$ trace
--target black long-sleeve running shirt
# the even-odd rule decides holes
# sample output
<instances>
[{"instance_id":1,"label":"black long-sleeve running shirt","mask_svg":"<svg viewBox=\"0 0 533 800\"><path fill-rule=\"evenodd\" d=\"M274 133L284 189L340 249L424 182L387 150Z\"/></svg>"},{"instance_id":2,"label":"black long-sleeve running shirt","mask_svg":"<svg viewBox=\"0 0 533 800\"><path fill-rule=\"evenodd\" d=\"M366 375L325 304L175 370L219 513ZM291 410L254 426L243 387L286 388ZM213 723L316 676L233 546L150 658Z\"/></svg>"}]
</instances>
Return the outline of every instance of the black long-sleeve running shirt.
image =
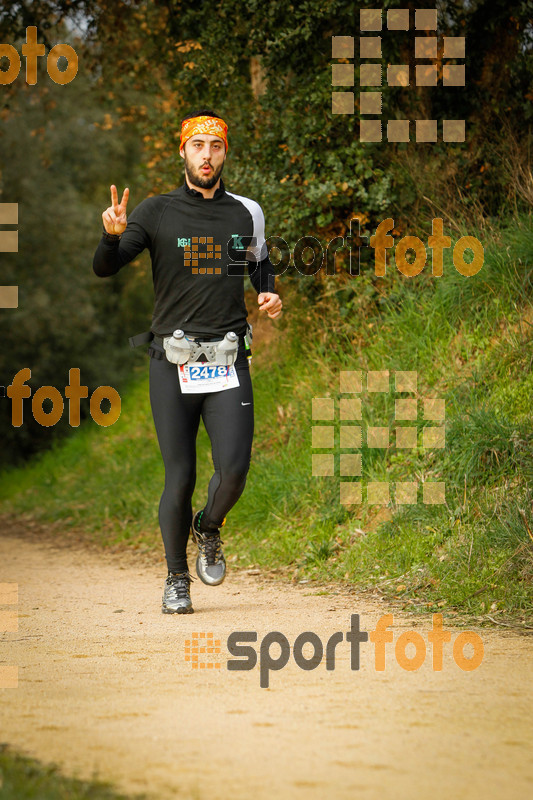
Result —
<instances>
[{"instance_id":1,"label":"black long-sleeve running shirt","mask_svg":"<svg viewBox=\"0 0 533 800\"><path fill-rule=\"evenodd\" d=\"M189 336L222 336L231 329L241 336L246 330L247 311L244 299L244 275L247 267L252 284L258 293L275 291L275 273L269 258L264 235L264 217L260 205L251 199L227 192L222 180L212 199L205 199L202 194L184 184L168 193L148 198L141 202L128 217L127 228L121 236L111 236L104 231L94 256L93 271L100 277L113 275L145 249L150 249L155 299L151 329L158 336L167 336L180 327Z\"/></svg>"}]
</instances>

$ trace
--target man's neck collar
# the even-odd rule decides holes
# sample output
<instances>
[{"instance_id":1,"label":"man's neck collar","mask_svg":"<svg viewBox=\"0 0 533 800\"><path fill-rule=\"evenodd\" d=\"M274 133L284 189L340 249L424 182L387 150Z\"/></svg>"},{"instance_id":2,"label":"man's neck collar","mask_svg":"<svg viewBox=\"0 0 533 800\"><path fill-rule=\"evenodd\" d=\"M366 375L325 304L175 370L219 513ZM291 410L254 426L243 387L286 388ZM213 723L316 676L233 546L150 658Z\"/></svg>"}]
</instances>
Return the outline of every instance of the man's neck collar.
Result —
<instances>
[{"instance_id":1,"label":"man's neck collar","mask_svg":"<svg viewBox=\"0 0 533 800\"><path fill-rule=\"evenodd\" d=\"M194 197L199 198L203 200L207 199L211 200L217 199L225 194L225 187L222 179L220 179L220 183L214 194L212 198L204 198L203 194L199 191L189 186L186 180L184 182L184 187L186 192L190 195Z\"/></svg>"}]
</instances>

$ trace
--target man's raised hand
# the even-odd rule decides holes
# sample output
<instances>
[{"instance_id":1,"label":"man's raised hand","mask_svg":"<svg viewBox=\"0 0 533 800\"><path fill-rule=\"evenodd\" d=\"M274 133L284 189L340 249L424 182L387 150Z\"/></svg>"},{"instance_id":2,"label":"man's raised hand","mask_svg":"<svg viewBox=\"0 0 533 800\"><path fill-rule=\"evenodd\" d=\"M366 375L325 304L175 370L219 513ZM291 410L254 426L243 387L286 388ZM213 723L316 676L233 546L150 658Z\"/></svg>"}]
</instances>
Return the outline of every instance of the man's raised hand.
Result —
<instances>
[{"instance_id":1,"label":"man's raised hand","mask_svg":"<svg viewBox=\"0 0 533 800\"><path fill-rule=\"evenodd\" d=\"M118 202L117 186L111 184L111 205L103 212L102 217L104 227L107 233L118 235L123 233L127 226L126 210L129 194L129 188L125 188L123 194L120 204Z\"/></svg>"}]
</instances>

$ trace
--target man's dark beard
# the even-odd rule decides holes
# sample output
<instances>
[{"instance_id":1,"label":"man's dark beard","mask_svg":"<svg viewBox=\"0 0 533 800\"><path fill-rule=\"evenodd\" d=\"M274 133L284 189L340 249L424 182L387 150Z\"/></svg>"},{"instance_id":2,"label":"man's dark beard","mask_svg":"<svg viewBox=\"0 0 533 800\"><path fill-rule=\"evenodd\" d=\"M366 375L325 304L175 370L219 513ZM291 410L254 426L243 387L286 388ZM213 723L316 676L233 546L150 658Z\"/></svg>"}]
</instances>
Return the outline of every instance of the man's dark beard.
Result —
<instances>
[{"instance_id":1,"label":"man's dark beard","mask_svg":"<svg viewBox=\"0 0 533 800\"><path fill-rule=\"evenodd\" d=\"M185 171L190 183L204 189L211 189L218 181L222 173L224 165L224 162L220 165L218 169L214 171L211 177L204 177L196 175L192 172L192 168L190 168L190 163L186 157L185 159Z\"/></svg>"}]
</instances>

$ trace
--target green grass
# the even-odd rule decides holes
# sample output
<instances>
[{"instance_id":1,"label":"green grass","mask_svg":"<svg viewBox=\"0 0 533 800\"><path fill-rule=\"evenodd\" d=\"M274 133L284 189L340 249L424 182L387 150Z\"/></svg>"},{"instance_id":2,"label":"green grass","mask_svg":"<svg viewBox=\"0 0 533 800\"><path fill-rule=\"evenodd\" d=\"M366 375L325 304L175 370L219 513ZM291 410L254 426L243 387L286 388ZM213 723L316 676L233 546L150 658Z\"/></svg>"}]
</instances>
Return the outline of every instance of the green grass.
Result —
<instances>
[{"instance_id":1,"label":"green grass","mask_svg":"<svg viewBox=\"0 0 533 800\"><path fill-rule=\"evenodd\" d=\"M99 781L83 781L61 775L56 765L43 765L38 761L15 752L7 745L0 743L0 800L127 800L128 796L115 792L109 784ZM147 795L130 795L128 800L142 800Z\"/></svg>"},{"instance_id":2,"label":"green grass","mask_svg":"<svg viewBox=\"0 0 533 800\"><path fill-rule=\"evenodd\" d=\"M224 538L232 564L281 570L296 580L340 581L361 589L374 589L414 610L459 612L477 618L530 622L532 616L533 538L532 330L533 316L532 234L524 219L484 237L485 263L479 274L468 279L455 271L449 253L439 280L426 273L409 280L389 266L387 277L377 280L368 271L359 276L325 276L318 292L316 281L308 277L285 285L286 312L280 339L266 351L258 350L252 366L256 409L256 431L252 464L244 494L229 516ZM115 544L162 549L156 515L164 476L149 407L147 367L123 400L122 414L116 425L103 429L88 421L81 429L23 469L6 470L0 478L0 497L5 512L28 514L44 523L81 528L103 545ZM340 370L415 370L418 374L418 396L446 398L446 448L427 452L423 449L363 449L363 481L445 481L446 505L395 505L394 494L387 506L341 506L337 463L336 477L311 477L311 398L339 396ZM394 395L362 392L363 425L395 427ZM211 469L208 439L202 427L199 437L198 487L195 504L202 504ZM420 443L424 422L419 413L417 424ZM333 423L338 445L340 422Z\"/></svg>"}]
</instances>

